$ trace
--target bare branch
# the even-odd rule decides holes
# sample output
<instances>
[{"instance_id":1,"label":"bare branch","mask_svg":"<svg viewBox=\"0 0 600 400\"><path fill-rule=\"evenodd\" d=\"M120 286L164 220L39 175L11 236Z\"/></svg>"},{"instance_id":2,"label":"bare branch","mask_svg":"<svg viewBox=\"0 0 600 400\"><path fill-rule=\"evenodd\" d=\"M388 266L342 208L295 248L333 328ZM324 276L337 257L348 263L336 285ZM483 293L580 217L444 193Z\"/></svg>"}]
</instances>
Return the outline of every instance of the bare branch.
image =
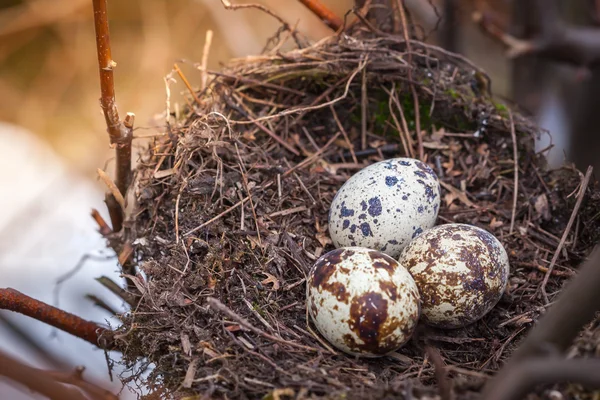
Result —
<instances>
[{"instance_id":1,"label":"bare branch","mask_svg":"<svg viewBox=\"0 0 600 400\"><path fill-rule=\"evenodd\" d=\"M525 40L514 37L503 31L494 20L492 16L487 13L478 12L474 13L473 18L487 34L495 38L507 46L509 57L516 57L528 54L534 54L540 57L554 61L566 63L577 66L590 68L600 62L600 29L592 27L583 27L569 26L560 18L555 1L536 0L531 3L539 22L539 28L537 34L532 38Z\"/></svg>"},{"instance_id":2,"label":"bare branch","mask_svg":"<svg viewBox=\"0 0 600 400\"><path fill-rule=\"evenodd\" d=\"M600 297L597 293L597 289L600 285L600 247L597 247L588 260L581 266L579 274L563 289L557 301L539 321L516 351L511 359L502 369L495 378L490 381L484 390L482 398L493 400L505 399L514 397L504 397L503 392L509 389L512 385L513 373L525 359L550 355L557 355L565 352L584 325L594 318L595 314L600 308Z\"/></svg>"},{"instance_id":3,"label":"bare branch","mask_svg":"<svg viewBox=\"0 0 600 400\"><path fill-rule=\"evenodd\" d=\"M104 114L108 132L110 139L116 150L116 175L115 184L124 198L132 177L131 166L132 142L132 126L127 126L120 120L115 98L113 70L116 64L112 59L111 53L109 32L106 0L93 0L94 17L101 92L100 102ZM113 225L113 229L116 233L122 229L123 211L118 209L110 209L115 207L115 203L107 199L107 204ZM129 118L132 124L134 118Z\"/></svg>"},{"instance_id":4,"label":"bare branch","mask_svg":"<svg viewBox=\"0 0 600 400\"><path fill-rule=\"evenodd\" d=\"M35 392L43 395L51 399L80 400L86 400L86 398L80 391L65 386L45 374L41 373L36 369L28 366L0 352L0 375L20 384Z\"/></svg>"},{"instance_id":5,"label":"bare branch","mask_svg":"<svg viewBox=\"0 0 600 400\"><path fill-rule=\"evenodd\" d=\"M524 361L514 366L510 369L506 371L505 380L505 384L496 391L486 393L481 397L487 400L511 400L524 398L536 385L553 384L567 382L580 384L591 390L600 389L600 360L596 359L568 359L543 357Z\"/></svg>"},{"instance_id":6,"label":"bare branch","mask_svg":"<svg viewBox=\"0 0 600 400\"><path fill-rule=\"evenodd\" d=\"M112 331L103 327L57 308L32 298L16 290L9 288L0 289L0 309L5 309L10 311L17 312L30 317L71 334L103 349L112 350L114 345Z\"/></svg>"},{"instance_id":7,"label":"bare branch","mask_svg":"<svg viewBox=\"0 0 600 400\"><path fill-rule=\"evenodd\" d=\"M339 30L343 25L343 20L335 14L323 4L318 0L298 0L303 4L312 12L324 22L330 28L335 31Z\"/></svg>"},{"instance_id":8,"label":"bare branch","mask_svg":"<svg viewBox=\"0 0 600 400\"><path fill-rule=\"evenodd\" d=\"M78 367L71 373L47 371L31 367L0 352L0 375L26 387L30 390L43 395L51 399L80 400L95 399L112 400L116 400L119 398L109 391L90 382L86 381L83 377L84 367Z\"/></svg>"}]
</instances>

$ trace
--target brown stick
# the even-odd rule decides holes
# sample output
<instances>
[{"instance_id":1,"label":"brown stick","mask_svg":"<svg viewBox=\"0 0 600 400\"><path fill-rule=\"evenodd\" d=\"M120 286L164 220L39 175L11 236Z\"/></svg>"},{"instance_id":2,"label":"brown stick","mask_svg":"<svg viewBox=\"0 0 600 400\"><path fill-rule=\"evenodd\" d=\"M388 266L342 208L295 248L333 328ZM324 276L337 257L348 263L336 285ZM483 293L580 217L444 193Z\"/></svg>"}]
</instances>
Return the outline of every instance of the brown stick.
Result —
<instances>
[{"instance_id":1,"label":"brown stick","mask_svg":"<svg viewBox=\"0 0 600 400\"><path fill-rule=\"evenodd\" d=\"M0 289L0 309L5 309L10 311L17 312L30 317L64 331L89 342L103 349L111 350L114 344L111 331L96 324L42 302L34 299L16 290L9 288Z\"/></svg>"},{"instance_id":2,"label":"brown stick","mask_svg":"<svg viewBox=\"0 0 600 400\"><path fill-rule=\"evenodd\" d=\"M51 399L80 400L86 400L86 397L79 391L65 386L51 377L36 369L26 365L0 352L0 375L5 377L26 387L34 392L41 394Z\"/></svg>"},{"instance_id":3,"label":"brown stick","mask_svg":"<svg viewBox=\"0 0 600 400\"><path fill-rule=\"evenodd\" d=\"M583 326L593 319L600 308L600 298L597 294L597 289L600 285L600 247L597 247L589 258L580 269L578 276L568 283L559 296L557 301L539 321L511 358L494 379L489 382L484 389L482 398L489 400L501 400L515 397L506 397L505 392L509 391L512 384L513 375L511 371L515 369L528 358L562 354L566 351Z\"/></svg>"},{"instance_id":4,"label":"brown stick","mask_svg":"<svg viewBox=\"0 0 600 400\"><path fill-rule=\"evenodd\" d=\"M343 25L343 20L335 14L323 4L318 0L298 0L303 4L314 14L318 17L329 27L334 31L338 31Z\"/></svg>"},{"instance_id":5,"label":"brown stick","mask_svg":"<svg viewBox=\"0 0 600 400\"><path fill-rule=\"evenodd\" d=\"M106 0L93 0L94 19L101 92L100 102L104 115L111 144L115 145L116 151L116 184L121 194L125 197L129 185L131 180L132 128L127 126L120 120L115 98L113 70L116 64L112 59L111 53ZM114 231L118 233L122 229L123 210L112 210L110 213ZM114 207L114 202L107 201L107 207ZM128 118L133 121L132 117Z\"/></svg>"},{"instance_id":6,"label":"brown stick","mask_svg":"<svg viewBox=\"0 0 600 400\"><path fill-rule=\"evenodd\" d=\"M419 159L424 162L424 151L420 120L420 108L419 101L415 86L412 77L412 68L408 67L408 77L410 82L410 86L414 104L415 124L419 155ZM408 59L408 64L412 66L412 54L409 35L408 32L409 27L408 26L404 8L404 0L396 0L402 25L403 35L406 42Z\"/></svg>"},{"instance_id":7,"label":"brown stick","mask_svg":"<svg viewBox=\"0 0 600 400\"><path fill-rule=\"evenodd\" d=\"M580 191L575 205L557 248L542 282L541 287L541 292L547 305L550 302L545 289L550 276L556 263L569 234L583 200L592 174L593 168L589 166L582 182Z\"/></svg>"},{"instance_id":8,"label":"brown stick","mask_svg":"<svg viewBox=\"0 0 600 400\"><path fill-rule=\"evenodd\" d=\"M533 54L550 60L562 62L577 66L590 67L600 64L600 29L593 27L580 27L567 25L559 16L558 3L554 1L537 0L533 2L534 11L538 18L540 26L539 33L530 40L523 40L512 36L502 30L489 14L478 12L474 13L473 18L486 33L505 44L508 48L508 57L515 57L527 54Z\"/></svg>"},{"instance_id":9,"label":"brown stick","mask_svg":"<svg viewBox=\"0 0 600 400\"><path fill-rule=\"evenodd\" d=\"M504 400L523 399L536 385L561 383L566 382L581 384L591 390L600 389L600 360L596 359L568 359L543 357L525 361L515 366L507 372L507 383L499 392L492 392L482 398L488 400Z\"/></svg>"}]
</instances>

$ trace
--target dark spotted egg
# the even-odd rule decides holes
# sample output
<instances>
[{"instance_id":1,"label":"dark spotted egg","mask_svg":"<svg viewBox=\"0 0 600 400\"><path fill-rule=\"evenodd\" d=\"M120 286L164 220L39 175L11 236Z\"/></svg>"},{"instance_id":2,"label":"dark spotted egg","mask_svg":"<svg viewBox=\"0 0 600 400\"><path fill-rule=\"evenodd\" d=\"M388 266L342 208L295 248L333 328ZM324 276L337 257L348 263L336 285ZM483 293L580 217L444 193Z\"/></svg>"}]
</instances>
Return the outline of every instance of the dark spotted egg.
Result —
<instances>
[{"instance_id":1,"label":"dark spotted egg","mask_svg":"<svg viewBox=\"0 0 600 400\"><path fill-rule=\"evenodd\" d=\"M446 224L437 226L423 233L409 244L402 253L398 261L409 270L419 288L423 309L422 318L425 323L442 328L460 328L477 321L490 311L499 301L506 286L509 274L509 262L507 253L498 239L487 231L474 226L463 224Z\"/></svg>"},{"instance_id":2,"label":"dark spotted egg","mask_svg":"<svg viewBox=\"0 0 600 400\"><path fill-rule=\"evenodd\" d=\"M307 308L312 320L320 333L337 348L349 354L366 357L376 357L383 356L398 349L409 340L415 329L420 315L420 300L417 286L408 271L390 256L374 250L357 247L347 247L333 250L318 259L309 274L307 281Z\"/></svg>"},{"instance_id":3,"label":"dark spotted egg","mask_svg":"<svg viewBox=\"0 0 600 400\"><path fill-rule=\"evenodd\" d=\"M376 249L396 258L400 255L401 250L414 238L425 230L434 226L436 221L440 204L440 186L436 174L426 163L410 158L395 158L373 164L361 170L350 178L335 195L330 208L329 217L329 230L332 241L336 247L355 246Z\"/></svg>"}]
</instances>

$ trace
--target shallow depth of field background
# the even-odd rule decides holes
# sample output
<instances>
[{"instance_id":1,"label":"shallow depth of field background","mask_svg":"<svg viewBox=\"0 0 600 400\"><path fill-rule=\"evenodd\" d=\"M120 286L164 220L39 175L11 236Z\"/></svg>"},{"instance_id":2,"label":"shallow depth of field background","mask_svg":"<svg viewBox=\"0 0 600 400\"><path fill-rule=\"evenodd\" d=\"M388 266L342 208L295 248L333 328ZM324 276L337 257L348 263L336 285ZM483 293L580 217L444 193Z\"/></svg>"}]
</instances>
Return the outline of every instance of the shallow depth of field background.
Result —
<instances>
[{"instance_id":1,"label":"shallow depth of field background","mask_svg":"<svg viewBox=\"0 0 600 400\"><path fill-rule=\"evenodd\" d=\"M96 168L111 169L112 156L99 103L99 80L90 0L0 0L0 186L2 190L0 200L0 286L14 288L52 304L56 280L74 266L84 254L95 256L74 277L61 286L60 306L85 318L102 321L109 315L84 299L85 294L93 293L115 307L121 306L110 293L94 282L93 277L106 275L118 280L116 260L103 250L104 243L88 213L93 206L106 216L102 200L104 188L96 179ZM200 81L200 72L190 64L200 62L207 29L214 31L208 66L215 71L230 58L259 53L268 39L279 27L276 20L256 10L225 11L219 0L108 0L113 59L117 62L115 74L117 104L123 117L127 111L136 113L136 135L149 135L160 130L166 99L164 78L177 62L193 86ZM18 315L2 312L2 316L26 329L56 357L68 365L87 365L90 376L98 380L107 380L104 354L80 340ZM494 93L506 96L509 70L500 45L480 33L469 21L471 3L465 0L461 6L461 50L492 75ZM331 32L298 2L291 0L262 0L257 2L265 4L314 41ZM0 348L37 366L51 368L49 364L0 324ZM354 2L350 0L322 0L342 17ZM0 378L0 394L28 398L29 394L10 388ZM175 74L176 83L172 87L172 102L183 102L181 95L186 90ZM560 137L560 119L544 121L555 129L555 137ZM556 110L546 115L560 116Z\"/></svg>"}]
</instances>

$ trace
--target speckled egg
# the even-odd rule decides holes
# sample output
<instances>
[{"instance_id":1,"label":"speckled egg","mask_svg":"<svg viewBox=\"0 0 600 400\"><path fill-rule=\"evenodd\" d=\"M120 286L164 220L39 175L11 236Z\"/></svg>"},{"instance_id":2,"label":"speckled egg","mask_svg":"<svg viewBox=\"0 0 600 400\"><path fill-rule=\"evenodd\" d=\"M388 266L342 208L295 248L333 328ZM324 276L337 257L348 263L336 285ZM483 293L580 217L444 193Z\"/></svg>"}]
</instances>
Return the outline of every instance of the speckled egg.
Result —
<instances>
[{"instance_id":1,"label":"speckled egg","mask_svg":"<svg viewBox=\"0 0 600 400\"><path fill-rule=\"evenodd\" d=\"M444 328L456 328L463 327L480 319L492 309L500 299L506 286L509 274L509 262L507 253L497 238L487 231L474 226L463 224L445 224L433 228L421 234L406 247L399 258L399 262L409 270L419 288L422 301L422 320L429 325Z\"/></svg>"},{"instance_id":2,"label":"speckled egg","mask_svg":"<svg viewBox=\"0 0 600 400\"><path fill-rule=\"evenodd\" d=\"M440 204L440 186L436 174L426 163L410 158L396 158L379 162L364 168L350 178L335 195L329 211L329 232L335 247L354 246L375 249L397 258L404 247L423 231L434 226L436 221Z\"/></svg>"},{"instance_id":3,"label":"speckled egg","mask_svg":"<svg viewBox=\"0 0 600 400\"><path fill-rule=\"evenodd\" d=\"M409 340L417 324L420 314L420 300L417 286L408 271L390 256L375 250L357 247L347 247L334 250L319 258L311 270L307 280L307 308L312 320L320 333L337 348L349 354L365 357L379 357L396 350Z\"/></svg>"}]
</instances>

